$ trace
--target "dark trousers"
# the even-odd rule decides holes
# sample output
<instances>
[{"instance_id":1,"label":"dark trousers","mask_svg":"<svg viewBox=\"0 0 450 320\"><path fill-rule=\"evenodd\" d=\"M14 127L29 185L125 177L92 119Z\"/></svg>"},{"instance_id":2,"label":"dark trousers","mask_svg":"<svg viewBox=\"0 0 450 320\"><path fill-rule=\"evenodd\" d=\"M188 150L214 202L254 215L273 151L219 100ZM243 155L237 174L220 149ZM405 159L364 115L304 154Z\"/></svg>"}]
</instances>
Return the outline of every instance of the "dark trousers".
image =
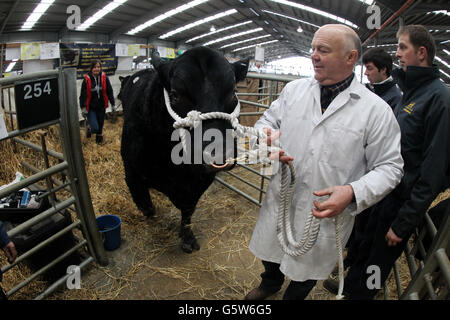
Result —
<instances>
[{"instance_id":1,"label":"dark trousers","mask_svg":"<svg viewBox=\"0 0 450 320\"><path fill-rule=\"evenodd\" d=\"M398 199L391 193L373 207L373 211L369 216L366 226L364 230L364 235L358 249L358 255L352 265L345 279L344 286L344 295L351 300L366 300L373 299L386 281L395 262L403 251L407 243L409 236L404 238L401 242L394 246L388 246L385 237L400 208L402 205L402 201ZM373 288L373 285L377 282L381 285L377 288ZM379 275L379 281L375 281L373 277ZM377 267L380 269L373 269L373 266Z\"/></svg>"},{"instance_id":2,"label":"dark trousers","mask_svg":"<svg viewBox=\"0 0 450 320\"><path fill-rule=\"evenodd\" d=\"M105 114L105 110L101 111L97 111L89 110L87 117L88 122L91 129L91 132L100 135L102 135L103 125L104 127Z\"/></svg>"},{"instance_id":3,"label":"dark trousers","mask_svg":"<svg viewBox=\"0 0 450 320\"><path fill-rule=\"evenodd\" d=\"M274 293L280 290L283 284L285 278L283 273L279 270L280 264L275 263L266 261L262 261L264 266L265 270L261 275L262 280L259 288L265 292ZM315 280L309 280L301 282L291 280L283 296L283 300L304 300L315 285L317 281Z\"/></svg>"},{"instance_id":4,"label":"dark trousers","mask_svg":"<svg viewBox=\"0 0 450 320\"><path fill-rule=\"evenodd\" d=\"M361 243L365 236L365 229L369 219L373 207L372 207L365 210L360 213L355 217L355 221L351 235L351 236L347 244L347 254L344 260L344 269L350 268L357 258L359 254L360 248Z\"/></svg>"}]
</instances>

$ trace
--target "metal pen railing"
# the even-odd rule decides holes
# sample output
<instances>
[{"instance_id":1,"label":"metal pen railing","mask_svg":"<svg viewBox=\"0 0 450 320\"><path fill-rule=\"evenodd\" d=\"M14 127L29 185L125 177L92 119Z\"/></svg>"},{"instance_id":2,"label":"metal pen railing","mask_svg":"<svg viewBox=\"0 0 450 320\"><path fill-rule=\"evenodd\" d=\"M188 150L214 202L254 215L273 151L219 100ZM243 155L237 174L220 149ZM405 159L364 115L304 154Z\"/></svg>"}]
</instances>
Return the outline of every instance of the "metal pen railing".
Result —
<instances>
[{"instance_id":1,"label":"metal pen railing","mask_svg":"<svg viewBox=\"0 0 450 320\"><path fill-rule=\"evenodd\" d=\"M39 223L67 209L76 212L77 219L70 224L41 242L36 244L30 249L20 254L14 263L1 267L1 272L7 272L32 255L39 255L42 249L76 229L80 229L83 237L73 246L6 292L7 297L14 295L21 289L81 248L87 248L90 255L82 261L79 267L84 267L93 261L105 266L108 262L101 237L97 227L88 185L81 148L80 132L77 109L76 69L65 69L39 72L0 79L0 84L2 95L2 110L8 115L10 131L5 139L10 140L13 145L13 150L16 154L18 145L43 153L45 168L40 170L22 159L21 164L34 174L22 180L0 190L0 198L4 198L24 188L43 182L48 188L39 198L48 197L51 205L48 209L21 223L8 231L8 236L12 238L25 232ZM58 119L37 124L25 129L16 129L15 124L16 111L13 107L11 97L16 84L28 81L37 81L48 78L57 78L58 88L58 97L60 108L60 115ZM41 146L19 137L29 132L47 128L53 125L57 125L61 137L62 153L48 149L45 142L45 131L41 136ZM69 276L65 275L49 286L35 298L42 299L60 287ZM63 189L70 194L65 200L57 200L56 193ZM56 159L57 164L51 166L49 157ZM53 176L57 174L63 175L63 182ZM7 105L3 94L5 90L8 95Z\"/></svg>"}]
</instances>

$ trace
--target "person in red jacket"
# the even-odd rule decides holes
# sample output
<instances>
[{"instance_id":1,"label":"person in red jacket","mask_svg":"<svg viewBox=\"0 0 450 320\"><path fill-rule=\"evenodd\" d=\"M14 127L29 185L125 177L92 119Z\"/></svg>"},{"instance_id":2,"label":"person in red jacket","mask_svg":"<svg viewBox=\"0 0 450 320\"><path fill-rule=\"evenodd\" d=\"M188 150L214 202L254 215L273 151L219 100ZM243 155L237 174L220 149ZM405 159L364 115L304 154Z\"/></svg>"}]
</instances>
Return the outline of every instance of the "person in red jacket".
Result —
<instances>
[{"instance_id":1,"label":"person in red jacket","mask_svg":"<svg viewBox=\"0 0 450 320\"><path fill-rule=\"evenodd\" d=\"M93 60L90 66L90 72L85 74L81 89L80 98L80 106L83 115L87 120L89 124L89 128L87 133L87 137L90 137L92 132L96 134L96 142L100 145L103 141L103 137L102 133L106 110L108 107L108 101L111 102L112 107L114 110L115 101L112 87L108 77L106 75L102 70L101 60Z\"/></svg>"}]
</instances>

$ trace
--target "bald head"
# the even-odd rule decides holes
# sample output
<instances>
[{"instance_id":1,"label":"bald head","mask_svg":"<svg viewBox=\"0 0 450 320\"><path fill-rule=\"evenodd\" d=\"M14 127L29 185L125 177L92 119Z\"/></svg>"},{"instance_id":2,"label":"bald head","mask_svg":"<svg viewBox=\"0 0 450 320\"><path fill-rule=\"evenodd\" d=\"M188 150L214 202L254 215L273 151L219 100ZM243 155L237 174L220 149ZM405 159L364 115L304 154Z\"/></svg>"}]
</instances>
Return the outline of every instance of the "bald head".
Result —
<instances>
[{"instance_id":1,"label":"bald head","mask_svg":"<svg viewBox=\"0 0 450 320\"><path fill-rule=\"evenodd\" d=\"M346 78L352 74L355 65L361 54L361 43L359 38L355 31L344 25L338 24L323 25L314 35L312 43L312 48L313 52L311 56L314 68L316 81L317 79L321 85L327 85L336 83Z\"/></svg>"},{"instance_id":2,"label":"bald head","mask_svg":"<svg viewBox=\"0 0 450 320\"><path fill-rule=\"evenodd\" d=\"M321 31L333 34L337 37L342 41L342 48L346 54L352 50L356 50L358 54L357 62L360 58L362 54L362 45L359 37L355 31L351 28L345 25L339 24L328 24L321 27L317 32Z\"/></svg>"}]
</instances>

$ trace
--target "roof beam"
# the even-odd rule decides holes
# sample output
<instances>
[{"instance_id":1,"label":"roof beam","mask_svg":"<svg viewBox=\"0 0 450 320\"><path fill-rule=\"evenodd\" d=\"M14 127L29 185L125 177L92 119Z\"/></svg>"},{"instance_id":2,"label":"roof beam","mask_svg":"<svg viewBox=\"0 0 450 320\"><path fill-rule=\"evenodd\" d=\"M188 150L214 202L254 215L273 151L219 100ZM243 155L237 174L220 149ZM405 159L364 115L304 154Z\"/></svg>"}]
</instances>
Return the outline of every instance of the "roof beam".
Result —
<instances>
[{"instance_id":1,"label":"roof beam","mask_svg":"<svg viewBox=\"0 0 450 320\"><path fill-rule=\"evenodd\" d=\"M1 35L8 21L13 14L17 7L20 2L20 0L16 0L13 5L8 14L4 20L0 30L0 35Z\"/></svg>"}]
</instances>

